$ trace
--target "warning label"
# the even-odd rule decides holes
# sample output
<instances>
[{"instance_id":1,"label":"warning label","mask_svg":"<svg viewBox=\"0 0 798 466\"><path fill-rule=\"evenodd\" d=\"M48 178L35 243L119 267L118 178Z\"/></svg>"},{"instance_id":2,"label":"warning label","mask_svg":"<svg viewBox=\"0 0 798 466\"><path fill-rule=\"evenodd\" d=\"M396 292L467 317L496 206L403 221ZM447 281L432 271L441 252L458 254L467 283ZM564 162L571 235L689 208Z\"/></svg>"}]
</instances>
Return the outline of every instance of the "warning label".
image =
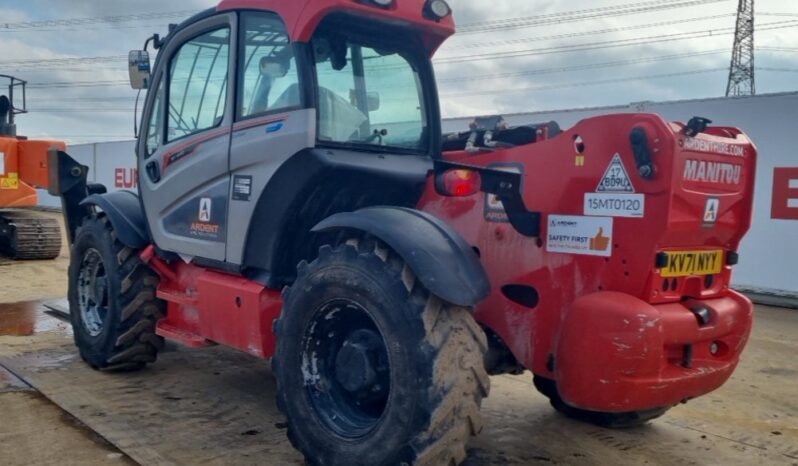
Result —
<instances>
[{"instance_id":1,"label":"warning label","mask_svg":"<svg viewBox=\"0 0 798 466\"><path fill-rule=\"evenodd\" d=\"M635 191L627 171L624 166L620 156L617 152L613 157L609 166L606 171L595 192L602 193L634 193Z\"/></svg>"},{"instance_id":2,"label":"warning label","mask_svg":"<svg viewBox=\"0 0 798 466\"><path fill-rule=\"evenodd\" d=\"M19 181L17 173L9 173L7 178L0 178L0 189L7 190L15 190L19 189Z\"/></svg>"}]
</instances>

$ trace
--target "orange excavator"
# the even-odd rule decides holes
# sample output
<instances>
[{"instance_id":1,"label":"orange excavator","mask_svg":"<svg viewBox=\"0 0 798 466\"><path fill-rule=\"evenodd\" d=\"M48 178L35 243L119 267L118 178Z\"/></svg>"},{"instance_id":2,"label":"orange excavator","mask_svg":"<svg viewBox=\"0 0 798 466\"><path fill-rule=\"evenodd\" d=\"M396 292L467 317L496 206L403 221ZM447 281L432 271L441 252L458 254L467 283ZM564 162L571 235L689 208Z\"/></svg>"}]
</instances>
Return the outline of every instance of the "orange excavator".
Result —
<instances>
[{"instance_id":1,"label":"orange excavator","mask_svg":"<svg viewBox=\"0 0 798 466\"><path fill-rule=\"evenodd\" d=\"M24 209L38 205L37 187L47 188L47 152L49 148L54 147L64 150L66 146L63 142L47 140L31 140L17 134L15 119L17 115L27 113L25 99L26 82L11 76L0 75L0 86L7 84L7 93L3 94L2 87L0 87L0 254L14 259L27 260L43 260L57 258L61 249L61 236L58 221Z\"/></svg>"}]
</instances>

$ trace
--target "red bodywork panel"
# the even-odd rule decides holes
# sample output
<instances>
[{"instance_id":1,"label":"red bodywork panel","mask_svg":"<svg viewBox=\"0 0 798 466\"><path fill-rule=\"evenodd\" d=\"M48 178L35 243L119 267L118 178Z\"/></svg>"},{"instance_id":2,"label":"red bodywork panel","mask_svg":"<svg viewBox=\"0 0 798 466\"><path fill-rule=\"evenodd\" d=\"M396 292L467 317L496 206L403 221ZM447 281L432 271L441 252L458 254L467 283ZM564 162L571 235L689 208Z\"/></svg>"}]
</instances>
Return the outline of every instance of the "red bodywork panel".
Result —
<instances>
[{"instance_id":1,"label":"red bodywork panel","mask_svg":"<svg viewBox=\"0 0 798 466\"><path fill-rule=\"evenodd\" d=\"M381 22L411 29L421 38L431 56L445 40L455 32L454 22L451 15L438 22L425 18L422 13L427 0L396 0L388 9L355 0L308 0L304 1L268 0L223 0L217 7L218 11L249 9L272 11L281 16L287 27L292 42L309 42L315 30L322 20L331 14L341 12Z\"/></svg>"},{"instance_id":2,"label":"red bodywork panel","mask_svg":"<svg viewBox=\"0 0 798 466\"><path fill-rule=\"evenodd\" d=\"M275 353L275 340L271 325L279 316L282 306L281 291L268 289L257 283L244 278L180 262L168 264L154 255L154 248L150 246L142 252L141 257L162 277L156 296L168 302L167 317L158 322L156 332L160 335L192 347L197 347L217 343L240 349L258 357L269 358Z\"/></svg>"},{"instance_id":3,"label":"red bodywork panel","mask_svg":"<svg viewBox=\"0 0 798 466\"><path fill-rule=\"evenodd\" d=\"M542 213L541 239L523 237L508 223L490 222L484 193L462 198L440 196L431 181L419 208L445 220L478 249L492 286L492 293L477 309L476 318L505 341L519 361L536 374L556 380L562 397L573 406L600 411L626 411L671 405L718 388L731 374L750 332L752 305L747 299L729 289L732 267L724 265L708 287L705 277L694 275L665 282L655 264L658 252L723 250L725 255L736 250L751 221L756 148L737 129L713 128L693 139L684 137L681 124L670 124L653 114L623 114L587 119L561 135L532 144L478 155L447 153L444 158L476 166L511 165L523 170L523 197L528 209ZM607 248L613 251L607 257L547 251L550 215L585 217L586 194L596 192L615 155L619 155L635 192L646 197L643 218L614 218ZM646 129L657 174L649 181L639 177L629 135L635 127ZM512 283L535 287L540 300L532 310L511 300L501 290ZM709 198L720 200L717 218L710 225L703 221ZM701 328L690 307L707 306L711 315L710 322ZM708 350L713 342L726 349L713 357ZM584 153L577 153L574 142L579 136L584 143ZM691 351L691 368L684 367L684 351Z\"/></svg>"},{"instance_id":4,"label":"red bodywork panel","mask_svg":"<svg viewBox=\"0 0 798 466\"><path fill-rule=\"evenodd\" d=\"M587 119L564 133L548 139L544 133L537 143L473 155L464 152L446 153L444 158L478 166L509 165L524 172L522 192L527 209L542 212L541 238L524 237L487 207L486 195L481 192L464 197L446 197L437 193L431 176L418 208L442 219L460 233L467 242L477 247L492 287L491 295L476 308L476 320L502 338L519 362L538 375L555 380L562 398L575 407L607 412L622 412L668 406L712 391L724 383L735 369L752 327L752 303L729 288L732 266L724 264L712 281L695 274L666 281L656 266L657 255L664 252L723 250L723 258L732 257L751 222L756 151L750 140L734 128L711 128L695 138L685 138L682 125L669 123L652 114L626 114ZM283 305L280 293L243 278L180 262L167 263L156 257L151 246L141 256L162 276L157 296L169 302L167 317L158 323L158 334L195 346L219 342L265 358L273 355L275 343L272 326ZM642 217L585 217L585 195L596 191L617 154L636 193L646 198ZM601 218L613 226L591 240L598 249L612 250L603 256L548 251L550 215ZM657 173L651 180L639 177L629 135L633 128L645 128ZM503 293L505 285L534 286L540 299L530 309ZM714 206L714 222L704 219L710 204ZM702 324L692 310L703 311L708 320ZM577 152L575 140L585 143L582 153Z\"/></svg>"}]
</instances>

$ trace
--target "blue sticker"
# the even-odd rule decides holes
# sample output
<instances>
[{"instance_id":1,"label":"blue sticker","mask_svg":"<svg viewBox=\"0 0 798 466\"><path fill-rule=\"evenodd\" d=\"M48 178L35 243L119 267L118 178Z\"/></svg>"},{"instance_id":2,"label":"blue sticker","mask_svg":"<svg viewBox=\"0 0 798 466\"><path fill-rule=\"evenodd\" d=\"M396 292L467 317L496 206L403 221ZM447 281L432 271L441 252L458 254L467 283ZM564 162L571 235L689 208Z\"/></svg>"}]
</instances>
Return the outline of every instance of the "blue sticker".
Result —
<instances>
[{"instance_id":1,"label":"blue sticker","mask_svg":"<svg viewBox=\"0 0 798 466\"><path fill-rule=\"evenodd\" d=\"M284 123L285 122L281 121L268 126L267 125L265 130L266 132L267 133L274 133L279 131L284 127Z\"/></svg>"}]
</instances>

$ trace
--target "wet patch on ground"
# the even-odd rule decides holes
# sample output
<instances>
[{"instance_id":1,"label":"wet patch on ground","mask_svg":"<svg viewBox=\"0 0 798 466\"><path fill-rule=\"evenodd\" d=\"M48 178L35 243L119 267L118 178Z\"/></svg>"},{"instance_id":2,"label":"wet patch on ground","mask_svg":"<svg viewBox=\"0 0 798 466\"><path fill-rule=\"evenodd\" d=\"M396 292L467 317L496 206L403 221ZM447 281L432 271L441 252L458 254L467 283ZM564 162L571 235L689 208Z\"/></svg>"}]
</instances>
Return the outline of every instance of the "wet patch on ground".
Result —
<instances>
[{"instance_id":1,"label":"wet patch on ground","mask_svg":"<svg viewBox=\"0 0 798 466\"><path fill-rule=\"evenodd\" d=\"M66 336L71 336L71 326L62 319L63 315L59 316L48 306L60 305L61 301L36 301L0 304L0 336L32 336L40 333L49 332L61 333Z\"/></svg>"}]
</instances>

